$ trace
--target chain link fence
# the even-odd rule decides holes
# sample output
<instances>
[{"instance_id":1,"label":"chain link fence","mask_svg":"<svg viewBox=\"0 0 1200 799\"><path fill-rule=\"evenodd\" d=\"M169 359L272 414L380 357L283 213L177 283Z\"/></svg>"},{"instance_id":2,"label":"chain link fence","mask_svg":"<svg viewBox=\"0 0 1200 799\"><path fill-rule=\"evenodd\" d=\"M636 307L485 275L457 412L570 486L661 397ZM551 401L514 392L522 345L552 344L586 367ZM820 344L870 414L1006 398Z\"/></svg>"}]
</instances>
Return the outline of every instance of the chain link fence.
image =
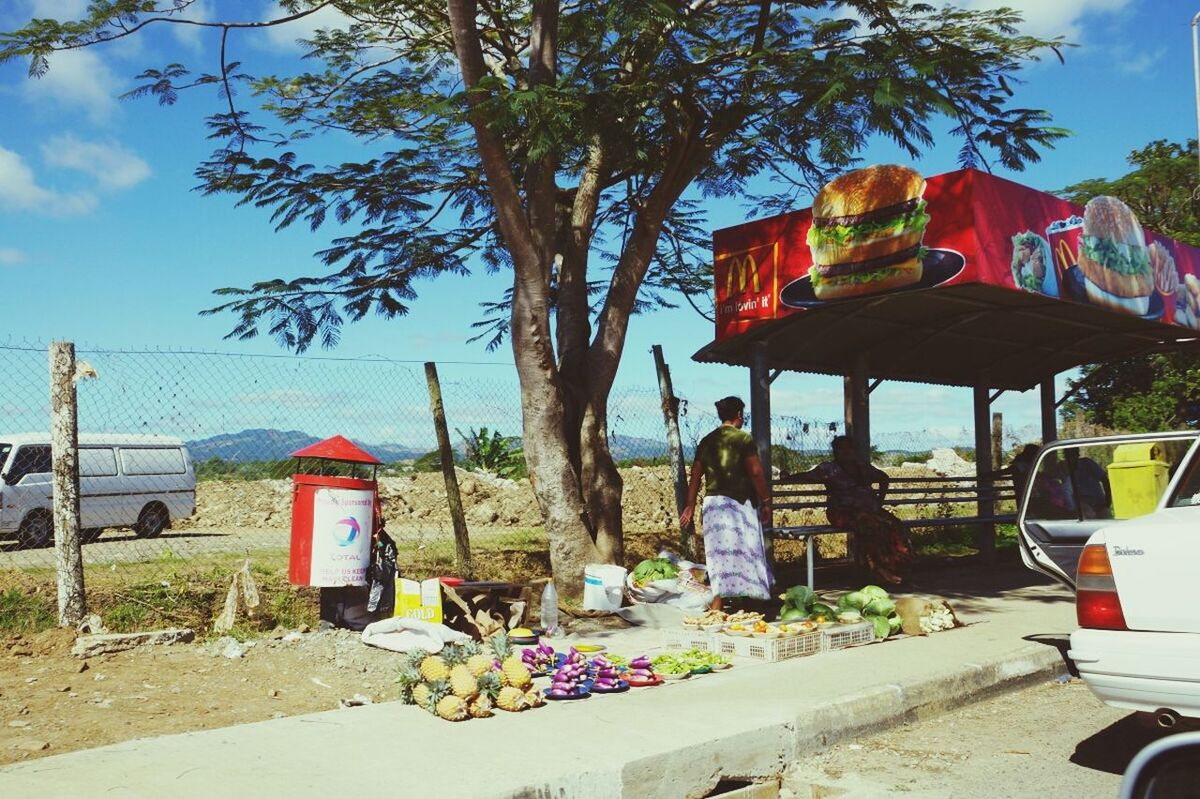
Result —
<instances>
[{"instance_id":1,"label":"chain link fence","mask_svg":"<svg viewBox=\"0 0 1200 799\"><path fill-rule=\"evenodd\" d=\"M379 478L386 529L399 545L401 571L423 576L453 571L454 541L422 362L369 358L302 357L163 350L122 350L77 346L78 396L83 554L89 597L116 598L130 618L116 627L190 620L186 604L220 602L222 582L249 560L279 617L296 598L286 582L294 462L290 452L335 434L345 435L384 462ZM458 476L477 574L482 579L532 578L549 572L542 519L519 457L520 393L511 364L439 363L441 391L459 465ZM53 528L49 515L49 373L44 342L0 343L0 464L4 470L0 511L0 584L54 596ZM658 387L631 387L615 390L610 400L610 446L624 477L623 513L630 561L678 541L677 514ZM783 416L774 419L775 468L792 472L829 457L829 441L841 425ZM932 448L971 440L966 430L960 437L919 432L876 436L876 462L885 466L927 459ZM701 437L718 425L710 397L697 397L679 386L681 434L687 457ZM195 476L194 503L181 445L190 457Z\"/></svg>"}]
</instances>

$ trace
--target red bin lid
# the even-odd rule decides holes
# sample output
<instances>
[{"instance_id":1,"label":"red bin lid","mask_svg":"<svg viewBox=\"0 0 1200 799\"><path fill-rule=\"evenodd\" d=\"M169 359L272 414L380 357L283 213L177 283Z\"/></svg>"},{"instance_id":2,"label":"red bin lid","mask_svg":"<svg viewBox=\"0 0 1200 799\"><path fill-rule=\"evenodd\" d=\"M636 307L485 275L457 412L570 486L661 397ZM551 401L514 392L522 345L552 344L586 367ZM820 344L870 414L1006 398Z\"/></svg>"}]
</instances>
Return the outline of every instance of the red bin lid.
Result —
<instances>
[{"instance_id":1,"label":"red bin lid","mask_svg":"<svg viewBox=\"0 0 1200 799\"><path fill-rule=\"evenodd\" d=\"M336 435L291 453L291 457L304 458L316 458L349 462L383 465L381 461L341 435Z\"/></svg>"},{"instance_id":2,"label":"red bin lid","mask_svg":"<svg viewBox=\"0 0 1200 799\"><path fill-rule=\"evenodd\" d=\"M442 584L452 587L455 587L463 584L464 580L463 578L444 576L438 578Z\"/></svg>"}]
</instances>

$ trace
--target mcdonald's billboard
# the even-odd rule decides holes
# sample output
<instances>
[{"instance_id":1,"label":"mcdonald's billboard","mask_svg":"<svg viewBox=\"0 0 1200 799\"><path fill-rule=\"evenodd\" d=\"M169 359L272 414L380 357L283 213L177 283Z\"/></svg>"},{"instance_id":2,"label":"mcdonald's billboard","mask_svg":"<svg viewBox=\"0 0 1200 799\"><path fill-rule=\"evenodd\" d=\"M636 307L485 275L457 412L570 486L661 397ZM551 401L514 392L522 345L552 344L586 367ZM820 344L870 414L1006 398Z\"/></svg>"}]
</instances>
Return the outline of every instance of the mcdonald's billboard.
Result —
<instances>
[{"instance_id":1,"label":"mcdonald's billboard","mask_svg":"<svg viewBox=\"0 0 1200 799\"><path fill-rule=\"evenodd\" d=\"M902 291L926 290L966 283L980 283L1092 305L1159 323L1200 330L1200 250L1144 229L1133 210L1114 197L1097 197L1084 208L1049 194L974 170L960 170L926 179L908 166L885 165L856 170L829 182L814 199L814 207L715 231L713 241L717 340L748 331L758 324L832 303Z\"/></svg>"}]
</instances>

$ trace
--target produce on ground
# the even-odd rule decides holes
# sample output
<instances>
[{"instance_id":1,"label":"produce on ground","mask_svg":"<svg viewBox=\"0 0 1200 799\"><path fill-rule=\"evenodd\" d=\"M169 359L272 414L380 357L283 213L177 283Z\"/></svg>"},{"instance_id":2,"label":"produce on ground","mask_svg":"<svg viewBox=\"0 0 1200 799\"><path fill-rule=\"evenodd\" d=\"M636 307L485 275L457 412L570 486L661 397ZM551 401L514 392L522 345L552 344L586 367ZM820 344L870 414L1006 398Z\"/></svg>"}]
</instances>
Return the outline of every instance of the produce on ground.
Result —
<instances>
[{"instance_id":1,"label":"produce on ground","mask_svg":"<svg viewBox=\"0 0 1200 799\"><path fill-rule=\"evenodd\" d=\"M651 662L654 672L662 674L686 674L701 669L727 665L731 663L729 656L720 654L710 653L695 649L691 649L676 653L667 653L656 656Z\"/></svg>"},{"instance_id":2,"label":"produce on ground","mask_svg":"<svg viewBox=\"0 0 1200 799\"><path fill-rule=\"evenodd\" d=\"M652 681L656 678L652 661L645 654L630 661L628 675L632 679L643 682Z\"/></svg>"},{"instance_id":3,"label":"produce on ground","mask_svg":"<svg viewBox=\"0 0 1200 799\"><path fill-rule=\"evenodd\" d=\"M549 693L550 697L563 698L580 695L589 692L583 682L589 678L589 667L587 662L573 647L561 666L553 676Z\"/></svg>"},{"instance_id":4,"label":"produce on ground","mask_svg":"<svg viewBox=\"0 0 1200 799\"><path fill-rule=\"evenodd\" d=\"M723 624L727 622L729 618L727 614L719 610L709 610L701 616L690 615L682 617L684 626L702 626Z\"/></svg>"},{"instance_id":5,"label":"produce on ground","mask_svg":"<svg viewBox=\"0 0 1200 799\"><path fill-rule=\"evenodd\" d=\"M479 643L447 644L439 654L419 652L407 654L401 662L397 678L401 701L416 705L445 720L455 721L492 716L495 707L514 712L543 705L543 697L533 689L527 668L523 676L512 665L524 667L512 653L506 638L500 641L492 640L493 654L485 654Z\"/></svg>"},{"instance_id":6,"label":"produce on ground","mask_svg":"<svg viewBox=\"0 0 1200 799\"><path fill-rule=\"evenodd\" d=\"M594 688L601 690L614 690L620 687L620 675L618 667L604 656L598 656L591 661L591 668L594 675Z\"/></svg>"},{"instance_id":7,"label":"produce on ground","mask_svg":"<svg viewBox=\"0 0 1200 799\"><path fill-rule=\"evenodd\" d=\"M669 560L662 558L654 558L641 561L633 570L632 578L635 586L641 587L655 581L676 578L679 573L679 568Z\"/></svg>"},{"instance_id":8,"label":"produce on ground","mask_svg":"<svg viewBox=\"0 0 1200 799\"><path fill-rule=\"evenodd\" d=\"M853 623L857 621L867 621L873 624L876 639L884 639L901 630L901 620L896 611L896 604L880 586L869 585L857 591L852 591L840 597L837 602L837 621L844 623Z\"/></svg>"},{"instance_id":9,"label":"produce on ground","mask_svg":"<svg viewBox=\"0 0 1200 799\"><path fill-rule=\"evenodd\" d=\"M539 643L537 647L522 649L522 662L533 674L548 674L554 667L556 662L556 654L554 649L545 643Z\"/></svg>"},{"instance_id":10,"label":"produce on ground","mask_svg":"<svg viewBox=\"0 0 1200 799\"><path fill-rule=\"evenodd\" d=\"M927 634L953 628L960 625L950 605L943 600L907 597L897 601L897 612L902 624L901 628L906 634L915 635Z\"/></svg>"}]
</instances>

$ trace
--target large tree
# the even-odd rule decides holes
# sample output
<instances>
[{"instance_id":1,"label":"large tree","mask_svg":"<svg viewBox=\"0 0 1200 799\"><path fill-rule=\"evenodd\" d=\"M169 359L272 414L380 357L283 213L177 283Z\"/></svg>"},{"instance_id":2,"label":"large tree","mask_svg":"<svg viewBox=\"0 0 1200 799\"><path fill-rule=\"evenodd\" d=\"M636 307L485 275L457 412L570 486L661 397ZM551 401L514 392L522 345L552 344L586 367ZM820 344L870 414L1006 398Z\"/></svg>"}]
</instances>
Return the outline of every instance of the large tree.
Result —
<instances>
[{"instance_id":1,"label":"large tree","mask_svg":"<svg viewBox=\"0 0 1200 799\"><path fill-rule=\"evenodd\" d=\"M203 189L271 210L279 227L302 221L317 229L330 217L357 228L318 253L323 269L317 276L263 281L242 289L224 289L221 310L239 315L232 336L252 336L263 326L289 348L336 344L340 327L373 311L389 317L405 313L421 278L480 267L512 271L512 290L489 306L483 332L493 345L509 337L521 386L525 456L550 537L553 569L573 586L584 562L622 559L621 485L607 442L607 404L632 313L708 293L705 221L698 201L760 190L759 208L783 208L856 160L868 141L886 138L911 158L932 145L938 125L959 141L962 164L1019 169L1063 134L1044 111L1016 106L1011 88L1021 67L1059 44L1019 34L1012 10L970 11L907 0L569 0L279 0L279 17L248 23L188 20L189 0L108 0L92 2L85 20L63 23L41 19L0 38L0 58L29 57L33 76L44 73L56 51L102 44L158 24L204 24L220 29L220 62L199 76L176 63L144 72L137 90L171 104L181 89L210 84L223 89L209 131L221 146L197 170ZM344 25L318 32L307 42L310 71L253 77L232 55L240 28L287 24L326 6L340 11ZM310 135L343 131L373 144L376 156L357 162L315 167L300 156Z\"/></svg>"},{"instance_id":2,"label":"large tree","mask_svg":"<svg viewBox=\"0 0 1200 799\"><path fill-rule=\"evenodd\" d=\"M1083 367L1080 379L1072 383L1073 398L1064 405L1064 414L1071 415L1081 411L1089 421L1119 430L1139 433L1200 426L1200 354L1191 351L1153 354ZM1133 170L1115 180L1091 179L1066 187L1058 193L1079 205L1099 195L1117 196L1130 206L1146 228L1200 247L1200 178L1196 140L1181 145L1158 139L1132 152L1127 159Z\"/></svg>"}]
</instances>

